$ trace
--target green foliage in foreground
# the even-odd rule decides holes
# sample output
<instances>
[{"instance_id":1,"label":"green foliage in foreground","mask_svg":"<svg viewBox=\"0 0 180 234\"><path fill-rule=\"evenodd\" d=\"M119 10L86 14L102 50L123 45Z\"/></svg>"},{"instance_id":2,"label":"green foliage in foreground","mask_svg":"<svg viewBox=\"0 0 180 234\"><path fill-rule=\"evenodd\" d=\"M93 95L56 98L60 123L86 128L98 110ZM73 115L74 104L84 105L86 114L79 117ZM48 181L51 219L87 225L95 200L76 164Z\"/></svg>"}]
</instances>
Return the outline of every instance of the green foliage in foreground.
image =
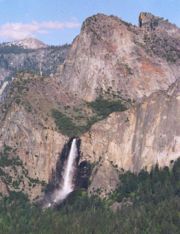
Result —
<instances>
[{"instance_id":1,"label":"green foliage in foreground","mask_svg":"<svg viewBox=\"0 0 180 234\"><path fill-rule=\"evenodd\" d=\"M127 233L130 234L135 233L139 234L144 233L144 234L151 233L170 233L174 234L179 233L179 220L180 198L174 198L169 200L164 200L156 205L152 204L143 205L122 209L121 212L113 213L102 205L96 205L98 204L95 199L91 201L90 206L84 209L76 210L71 207L70 211L65 207L58 211L50 210L43 211L39 209L21 201L15 201L9 206L1 206L0 217L0 233L5 234L13 233L20 234L61 234L111 234L115 233L123 234ZM82 200L78 202L82 203Z\"/></svg>"},{"instance_id":2,"label":"green foliage in foreground","mask_svg":"<svg viewBox=\"0 0 180 234\"><path fill-rule=\"evenodd\" d=\"M5 198L1 201L0 208L0 233L5 234L15 233L18 234L80 234L124 234L178 234L180 229L180 199L179 195L180 167L180 159L174 165L172 171L166 168L162 170L156 168L149 174L143 171L137 175L126 173L121 177L121 185L110 199L113 203L116 200L123 202L128 199L135 203L129 206L123 205L120 211L113 213L108 206L110 200L103 201L96 197L88 198L86 192L76 192L69 197L59 210L48 209L43 211L34 205L30 205L26 197L20 193L12 193L10 198Z\"/></svg>"},{"instance_id":3,"label":"green foliage in foreground","mask_svg":"<svg viewBox=\"0 0 180 234\"><path fill-rule=\"evenodd\" d=\"M132 201L137 204L144 203L148 203L148 202L156 204L161 201L165 199L169 199L172 197L176 196L180 197L180 158L174 164L171 170L167 167L160 169L157 166L152 169L150 173L144 170L143 170L137 175L130 172L126 172L126 173L120 176L120 183L116 191L112 194L112 198L120 202L124 199L128 199Z\"/></svg>"}]
</instances>

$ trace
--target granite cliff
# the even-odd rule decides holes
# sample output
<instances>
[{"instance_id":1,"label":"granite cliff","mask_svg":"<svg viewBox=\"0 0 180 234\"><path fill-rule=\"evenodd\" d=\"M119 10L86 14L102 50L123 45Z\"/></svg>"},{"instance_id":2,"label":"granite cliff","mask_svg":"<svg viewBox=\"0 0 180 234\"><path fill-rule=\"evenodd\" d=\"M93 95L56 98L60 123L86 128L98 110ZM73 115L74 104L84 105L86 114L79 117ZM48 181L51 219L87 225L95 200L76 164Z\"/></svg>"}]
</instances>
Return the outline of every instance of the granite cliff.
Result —
<instances>
[{"instance_id":1,"label":"granite cliff","mask_svg":"<svg viewBox=\"0 0 180 234\"><path fill-rule=\"evenodd\" d=\"M9 164L5 166L0 165L3 175L1 179L1 192L4 193L10 190L22 189L30 195L31 200L42 194L41 190L51 179L64 144L68 142L69 136L78 135L81 140L81 155L80 162L87 161L94 165L90 181L89 192L101 191L102 196L114 189L117 183L119 174L126 170L130 170L136 172L143 168L149 169L157 163L162 167L171 165L180 155L180 85L179 81L180 75L180 29L162 18L154 16L149 13L141 13L139 17L139 26L135 26L125 22L117 17L100 14L90 17L83 23L81 32L72 43L64 63L60 64L54 77L43 77L26 73L18 74L8 89L6 98L0 105L0 149L12 160L14 155L18 155L21 164L16 163L16 170ZM13 181L7 180L8 176L15 178L14 173L16 174L19 186L14 186ZM28 171L23 181L19 179L24 167Z\"/></svg>"},{"instance_id":2,"label":"granite cliff","mask_svg":"<svg viewBox=\"0 0 180 234\"><path fill-rule=\"evenodd\" d=\"M161 19L150 14L141 13L140 18L140 27L138 27L128 24L116 17L99 14L95 16L88 18L83 24L80 35L74 41L68 55L67 59L61 67L60 79L62 83L67 89L76 94L83 99L87 101L95 100L97 96L105 92L110 91L116 94L120 94L124 99L139 100L146 96L148 96L153 92L160 90L167 90L169 86L177 80L180 72L179 68L180 36L180 30L173 25ZM153 24L153 30L147 26Z\"/></svg>"}]
</instances>

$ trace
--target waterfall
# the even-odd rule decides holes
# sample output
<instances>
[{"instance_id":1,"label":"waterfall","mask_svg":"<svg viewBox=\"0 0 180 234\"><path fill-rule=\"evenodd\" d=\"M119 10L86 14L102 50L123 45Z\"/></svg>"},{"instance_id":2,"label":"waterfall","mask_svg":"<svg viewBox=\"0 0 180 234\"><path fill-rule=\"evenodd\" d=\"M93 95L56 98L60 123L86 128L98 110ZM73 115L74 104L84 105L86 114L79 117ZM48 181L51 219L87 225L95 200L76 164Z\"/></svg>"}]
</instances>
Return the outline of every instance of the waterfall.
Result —
<instances>
[{"instance_id":1,"label":"waterfall","mask_svg":"<svg viewBox=\"0 0 180 234\"><path fill-rule=\"evenodd\" d=\"M4 81L4 83L3 83L1 88L0 89L0 100L1 98L2 97L5 90L9 83L8 81Z\"/></svg>"},{"instance_id":2,"label":"waterfall","mask_svg":"<svg viewBox=\"0 0 180 234\"><path fill-rule=\"evenodd\" d=\"M65 199L74 189L74 183L73 183L75 168L75 162L78 155L77 143L77 139L74 138L72 141L70 151L66 162L63 169L62 178L62 182L59 189L56 189L53 193L49 202L45 206L45 207L49 207L54 206L54 205L59 203Z\"/></svg>"},{"instance_id":3,"label":"waterfall","mask_svg":"<svg viewBox=\"0 0 180 234\"><path fill-rule=\"evenodd\" d=\"M55 192L55 198L53 201L54 203L58 203L60 201L64 200L67 196L67 195L73 191L74 187L73 181L74 171L74 163L76 159L77 155L77 148L76 139L73 139L70 150L66 164L64 168L63 175L62 174L63 179L61 187L58 191Z\"/></svg>"}]
</instances>

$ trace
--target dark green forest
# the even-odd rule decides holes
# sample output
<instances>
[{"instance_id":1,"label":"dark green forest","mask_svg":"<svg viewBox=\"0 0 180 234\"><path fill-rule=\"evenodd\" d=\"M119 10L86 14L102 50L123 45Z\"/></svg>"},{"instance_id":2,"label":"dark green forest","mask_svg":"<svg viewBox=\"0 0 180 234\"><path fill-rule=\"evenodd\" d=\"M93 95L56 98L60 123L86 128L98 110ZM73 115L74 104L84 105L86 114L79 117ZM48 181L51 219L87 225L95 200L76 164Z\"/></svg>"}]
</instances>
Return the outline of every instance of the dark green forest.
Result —
<instances>
[{"instance_id":1,"label":"dark green forest","mask_svg":"<svg viewBox=\"0 0 180 234\"><path fill-rule=\"evenodd\" d=\"M57 209L51 209L43 210L34 204L30 204L27 197L23 193L11 192L10 196L2 198L0 204L0 233L5 234L55 234L117 234L151 234L178 234L180 229L180 159L172 163L170 168L159 169L157 165L149 173L143 170L138 174L127 172L120 175L119 185L115 192L111 193L107 199L102 200L97 197L88 197L86 191L82 190L76 191L70 195L68 199ZM111 207L114 202L121 204L120 210L113 212Z\"/></svg>"}]
</instances>

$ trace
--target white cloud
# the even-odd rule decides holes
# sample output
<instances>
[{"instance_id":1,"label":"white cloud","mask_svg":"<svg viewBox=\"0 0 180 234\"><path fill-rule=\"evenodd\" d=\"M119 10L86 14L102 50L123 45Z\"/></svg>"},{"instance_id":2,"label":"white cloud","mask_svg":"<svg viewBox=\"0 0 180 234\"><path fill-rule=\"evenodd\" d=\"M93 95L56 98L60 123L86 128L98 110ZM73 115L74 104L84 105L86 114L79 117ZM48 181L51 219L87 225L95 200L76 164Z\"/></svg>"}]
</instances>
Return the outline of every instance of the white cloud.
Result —
<instances>
[{"instance_id":1,"label":"white cloud","mask_svg":"<svg viewBox=\"0 0 180 234\"><path fill-rule=\"evenodd\" d=\"M45 34L49 33L50 30L54 30L71 29L80 27L80 25L77 21L68 22L50 21L38 22L35 21L31 23L8 23L1 25L0 26L0 38L8 40L17 40L22 39L28 37L32 37L36 35L34 34Z\"/></svg>"}]
</instances>

